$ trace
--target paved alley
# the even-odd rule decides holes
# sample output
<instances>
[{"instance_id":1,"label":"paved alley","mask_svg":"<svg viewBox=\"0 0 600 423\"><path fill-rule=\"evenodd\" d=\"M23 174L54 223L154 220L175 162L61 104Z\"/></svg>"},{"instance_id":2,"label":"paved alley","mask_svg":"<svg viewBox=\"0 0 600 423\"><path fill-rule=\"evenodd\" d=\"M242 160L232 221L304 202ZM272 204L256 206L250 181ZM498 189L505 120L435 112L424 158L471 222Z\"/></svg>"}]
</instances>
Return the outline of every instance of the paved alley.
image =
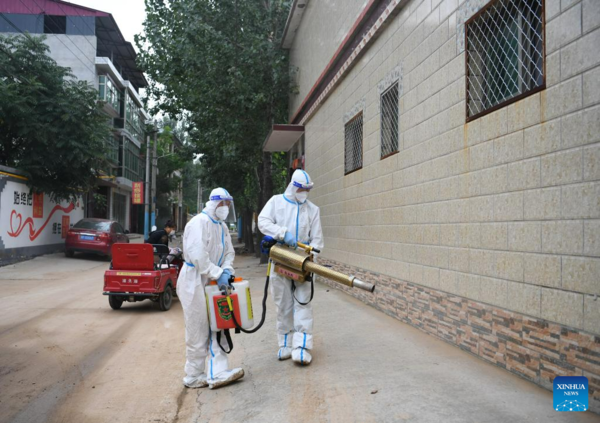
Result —
<instances>
[{"instance_id":1,"label":"paved alley","mask_svg":"<svg viewBox=\"0 0 600 423\"><path fill-rule=\"evenodd\" d=\"M558 413L553 411L551 393L376 311L340 292L321 285L316 286L314 305L316 323L314 361L310 367L302 368L289 361L277 362L273 304L269 298L266 326L254 335L236 335L230 364L244 367L247 375L240 382L220 390L186 389L181 384L184 360L184 335L181 308L177 300L169 312L160 312L152 302L125 303L120 311L113 311L102 294L103 274L109 263L99 258L84 256L68 259L61 255L49 255L0 269L0 286L3 306L0 313L0 421L7 422L333 422L600 422L600 417L590 413ZM265 265L257 265L256 258L246 256L236 258L237 273L251 280L256 323L260 318Z\"/></svg>"}]
</instances>

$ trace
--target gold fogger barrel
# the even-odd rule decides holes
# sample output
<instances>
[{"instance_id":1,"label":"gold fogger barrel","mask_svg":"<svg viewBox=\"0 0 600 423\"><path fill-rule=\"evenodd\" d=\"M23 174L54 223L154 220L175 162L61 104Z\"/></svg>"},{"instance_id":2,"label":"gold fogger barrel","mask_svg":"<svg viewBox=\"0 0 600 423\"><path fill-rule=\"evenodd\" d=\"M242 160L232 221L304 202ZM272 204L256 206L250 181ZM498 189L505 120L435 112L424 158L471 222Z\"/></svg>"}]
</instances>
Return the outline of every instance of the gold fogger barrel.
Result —
<instances>
[{"instance_id":1,"label":"gold fogger barrel","mask_svg":"<svg viewBox=\"0 0 600 423\"><path fill-rule=\"evenodd\" d=\"M350 276L313 262L309 256L279 245L274 245L270 250L270 257L275 263L279 263L291 269L301 272L309 272L345 285L350 287L354 287L373 292L375 288L373 284L362 281L351 275Z\"/></svg>"}]
</instances>

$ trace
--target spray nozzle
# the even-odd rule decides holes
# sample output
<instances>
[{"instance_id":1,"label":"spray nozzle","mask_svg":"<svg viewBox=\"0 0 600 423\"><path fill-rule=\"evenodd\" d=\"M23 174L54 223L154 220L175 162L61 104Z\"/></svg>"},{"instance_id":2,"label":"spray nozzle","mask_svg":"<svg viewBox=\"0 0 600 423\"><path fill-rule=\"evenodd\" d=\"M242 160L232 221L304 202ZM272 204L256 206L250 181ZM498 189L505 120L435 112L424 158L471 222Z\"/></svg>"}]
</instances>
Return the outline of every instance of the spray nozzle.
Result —
<instances>
[{"instance_id":1,"label":"spray nozzle","mask_svg":"<svg viewBox=\"0 0 600 423\"><path fill-rule=\"evenodd\" d=\"M297 243L297 244L299 248L303 249L307 254L311 254L313 252L318 253L322 252L320 250L310 246L311 245L307 245L300 242Z\"/></svg>"}]
</instances>

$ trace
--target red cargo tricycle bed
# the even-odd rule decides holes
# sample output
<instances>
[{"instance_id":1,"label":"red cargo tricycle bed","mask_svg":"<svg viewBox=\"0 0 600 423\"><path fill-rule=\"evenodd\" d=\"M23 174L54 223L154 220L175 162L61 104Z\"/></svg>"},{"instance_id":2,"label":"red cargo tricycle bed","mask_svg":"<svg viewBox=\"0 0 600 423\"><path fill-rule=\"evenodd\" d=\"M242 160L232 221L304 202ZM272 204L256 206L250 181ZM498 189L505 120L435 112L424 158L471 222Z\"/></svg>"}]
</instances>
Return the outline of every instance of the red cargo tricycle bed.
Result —
<instances>
[{"instance_id":1,"label":"red cargo tricycle bed","mask_svg":"<svg viewBox=\"0 0 600 423\"><path fill-rule=\"evenodd\" d=\"M105 272L104 281L104 290L103 294L108 296L110 307L118 311L124 302L136 302L148 299L159 304L160 310L165 311L170 309L175 292L179 272L183 263L180 249L168 249L165 245L137 244L115 244L112 248L112 261L110 269Z\"/></svg>"}]
</instances>

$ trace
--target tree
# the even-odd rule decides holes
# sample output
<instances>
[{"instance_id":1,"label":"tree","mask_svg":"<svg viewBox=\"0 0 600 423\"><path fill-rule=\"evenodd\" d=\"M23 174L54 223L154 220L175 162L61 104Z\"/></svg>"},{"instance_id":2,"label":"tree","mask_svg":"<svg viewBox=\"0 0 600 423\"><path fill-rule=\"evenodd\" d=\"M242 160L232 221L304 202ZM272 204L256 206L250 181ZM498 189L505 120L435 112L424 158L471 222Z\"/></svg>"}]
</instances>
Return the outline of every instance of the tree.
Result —
<instances>
[{"instance_id":1,"label":"tree","mask_svg":"<svg viewBox=\"0 0 600 423\"><path fill-rule=\"evenodd\" d=\"M184 205L190 214L195 214L201 211L202 209L198 210L197 206L198 194L198 181L201 175L200 169L200 165L191 161L185 164L182 172Z\"/></svg>"},{"instance_id":2,"label":"tree","mask_svg":"<svg viewBox=\"0 0 600 423\"><path fill-rule=\"evenodd\" d=\"M59 66L48 55L49 48L43 43L44 37L25 36L0 37L0 163L26 171L29 177L27 183L34 192L44 192L56 201L74 199L94 186L98 170L104 165L106 154L105 140L109 135L108 119L101 112L102 105L97 102L97 91L86 82L74 80L68 68Z\"/></svg>"},{"instance_id":3,"label":"tree","mask_svg":"<svg viewBox=\"0 0 600 423\"><path fill-rule=\"evenodd\" d=\"M189 146L182 143L184 140L180 138L179 141L180 145L172 146L176 143L175 138L179 136L172 127L176 123L164 118L162 131L157 139L158 174L157 183L157 206L159 210L159 215L168 218L173 218L171 206L173 199L170 194L177 190L182 181L182 177L175 174L176 171L181 171L185 166L187 162L191 162L191 152Z\"/></svg>"},{"instance_id":4,"label":"tree","mask_svg":"<svg viewBox=\"0 0 600 423\"><path fill-rule=\"evenodd\" d=\"M271 124L287 120L287 103L290 87L287 55L279 46L290 4L290 0L220 0L183 0L175 2L163 0L146 0L145 34L136 38L140 64L152 81L148 91L163 112L173 116L186 116L190 138L201 155L200 178L204 187L223 186L235 196L237 210L242 212L247 229L251 227L252 212L259 210L272 194L271 167L270 154L263 155L261 147Z\"/></svg>"}]
</instances>

